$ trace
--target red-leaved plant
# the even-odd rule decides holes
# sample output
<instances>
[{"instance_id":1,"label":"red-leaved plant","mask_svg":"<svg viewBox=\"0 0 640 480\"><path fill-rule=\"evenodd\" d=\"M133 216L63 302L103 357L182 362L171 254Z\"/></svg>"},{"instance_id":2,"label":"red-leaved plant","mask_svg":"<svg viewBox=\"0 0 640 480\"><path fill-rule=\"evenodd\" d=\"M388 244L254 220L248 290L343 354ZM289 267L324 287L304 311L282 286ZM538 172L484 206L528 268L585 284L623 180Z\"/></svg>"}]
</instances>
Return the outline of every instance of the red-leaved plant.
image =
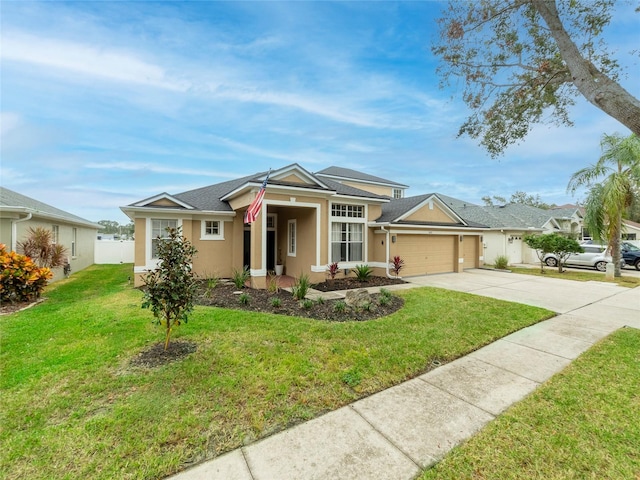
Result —
<instances>
[{"instance_id":1,"label":"red-leaved plant","mask_svg":"<svg viewBox=\"0 0 640 480\"><path fill-rule=\"evenodd\" d=\"M399 256L394 256L392 261L391 264L392 269L395 274L396 278L398 277L401 270L404 266L404 260Z\"/></svg>"},{"instance_id":2,"label":"red-leaved plant","mask_svg":"<svg viewBox=\"0 0 640 480\"><path fill-rule=\"evenodd\" d=\"M327 266L327 270L329 275L331 279L334 279L337 274L339 270L338 262L333 262Z\"/></svg>"}]
</instances>

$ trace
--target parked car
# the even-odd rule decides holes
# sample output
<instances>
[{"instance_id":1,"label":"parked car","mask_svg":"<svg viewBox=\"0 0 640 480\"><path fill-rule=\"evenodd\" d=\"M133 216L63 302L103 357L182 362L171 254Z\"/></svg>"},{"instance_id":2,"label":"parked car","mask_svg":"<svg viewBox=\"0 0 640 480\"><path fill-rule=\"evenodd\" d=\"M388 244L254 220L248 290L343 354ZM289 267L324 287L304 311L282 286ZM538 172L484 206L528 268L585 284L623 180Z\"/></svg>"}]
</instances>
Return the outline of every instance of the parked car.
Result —
<instances>
[{"instance_id":1,"label":"parked car","mask_svg":"<svg viewBox=\"0 0 640 480\"><path fill-rule=\"evenodd\" d=\"M606 264L612 261L611 256L607 254L607 247L602 245L588 244L582 244L581 246L585 252L581 253L571 254L564 262L564 266L575 266L592 267L602 272L606 271ZM558 260L555 254L548 254L542 259L548 266L553 267L557 266ZM625 260L621 259L621 267L625 267Z\"/></svg>"},{"instance_id":2,"label":"parked car","mask_svg":"<svg viewBox=\"0 0 640 480\"><path fill-rule=\"evenodd\" d=\"M621 242L621 253L624 260L627 266L635 266L636 270L640 270L640 248L630 243L626 242Z\"/></svg>"}]
</instances>

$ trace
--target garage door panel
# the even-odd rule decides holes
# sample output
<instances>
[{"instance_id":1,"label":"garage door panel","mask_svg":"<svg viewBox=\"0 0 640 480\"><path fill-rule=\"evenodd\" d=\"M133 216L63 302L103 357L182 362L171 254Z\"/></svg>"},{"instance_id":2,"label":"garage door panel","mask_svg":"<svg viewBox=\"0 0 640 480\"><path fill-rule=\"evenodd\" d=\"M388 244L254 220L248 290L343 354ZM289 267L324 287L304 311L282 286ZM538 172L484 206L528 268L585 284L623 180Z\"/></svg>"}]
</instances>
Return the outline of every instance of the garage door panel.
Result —
<instances>
[{"instance_id":1,"label":"garage door panel","mask_svg":"<svg viewBox=\"0 0 640 480\"><path fill-rule=\"evenodd\" d=\"M478 242L478 237L474 236L465 236L463 242L463 257L464 259L463 268L477 268L479 265Z\"/></svg>"},{"instance_id":2,"label":"garage door panel","mask_svg":"<svg viewBox=\"0 0 640 480\"><path fill-rule=\"evenodd\" d=\"M455 259L454 257L456 236L444 235L412 235L406 234L397 236L397 240L399 253L405 261L405 267L402 272L404 276L420 275L436 273L454 272Z\"/></svg>"}]
</instances>

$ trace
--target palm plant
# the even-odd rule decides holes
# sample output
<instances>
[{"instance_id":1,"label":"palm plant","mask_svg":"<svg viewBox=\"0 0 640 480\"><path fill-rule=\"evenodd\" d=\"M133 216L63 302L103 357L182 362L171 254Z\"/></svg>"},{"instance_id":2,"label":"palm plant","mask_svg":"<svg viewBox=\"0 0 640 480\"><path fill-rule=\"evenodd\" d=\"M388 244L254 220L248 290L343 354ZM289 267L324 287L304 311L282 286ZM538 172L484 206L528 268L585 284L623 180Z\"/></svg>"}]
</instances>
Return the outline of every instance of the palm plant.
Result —
<instances>
[{"instance_id":1,"label":"palm plant","mask_svg":"<svg viewBox=\"0 0 640 480\"><path fill-rule=\"evenodd\" d=\"M622 230L622 219L629 207L633 204L634 194L640 187L640 139L634 134L625 138L618 134L609 135L605 134L601 141L602 154L595 164L584 168L573 174L568 185L568 190L575 194L577 189L584 186L588 187L588 195L584 206L585 210L584 224L596 241L602 241L606 240L610 249L614 264L614 277L620 277L620 242Z\"/></svg>"}]
</instances>

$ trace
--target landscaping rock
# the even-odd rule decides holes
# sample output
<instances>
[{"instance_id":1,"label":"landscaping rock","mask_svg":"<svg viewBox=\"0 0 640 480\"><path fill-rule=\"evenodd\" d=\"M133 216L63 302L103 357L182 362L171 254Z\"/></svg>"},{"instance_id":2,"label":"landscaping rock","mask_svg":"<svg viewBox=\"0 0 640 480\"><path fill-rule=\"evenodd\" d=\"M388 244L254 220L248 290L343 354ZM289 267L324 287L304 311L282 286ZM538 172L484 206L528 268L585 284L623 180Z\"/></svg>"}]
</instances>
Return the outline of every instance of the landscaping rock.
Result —
<instances>
[{"instance_id":1,"label":"landscaping rock","mask_svg":"<svg viewBox=\"0 0 640 480\"><path fill-rule=\"evenodd\" d=\"M354 308L359 309L371 304L371 297L369 293L366 289L360 289L356 290L351 290L346 292L345 299L345 303L350 307Z\"/></svg>"}]
</instances>

